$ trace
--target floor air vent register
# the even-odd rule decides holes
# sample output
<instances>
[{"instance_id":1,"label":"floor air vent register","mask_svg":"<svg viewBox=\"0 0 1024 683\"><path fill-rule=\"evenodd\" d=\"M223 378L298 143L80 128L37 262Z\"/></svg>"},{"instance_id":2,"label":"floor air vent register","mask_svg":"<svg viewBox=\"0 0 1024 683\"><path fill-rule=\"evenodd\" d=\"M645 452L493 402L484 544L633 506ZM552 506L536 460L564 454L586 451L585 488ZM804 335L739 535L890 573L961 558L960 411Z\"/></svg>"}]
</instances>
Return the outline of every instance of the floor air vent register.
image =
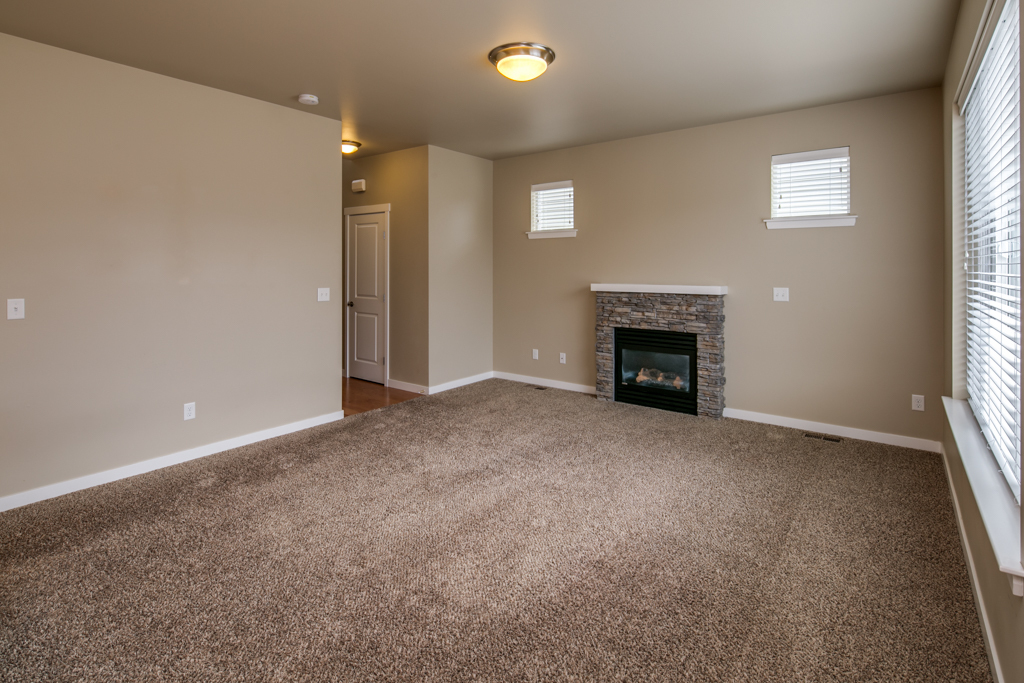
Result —
<instances>
[{"instance_id":1,"label":"floor air vent register","mask_svg":"<svg viewBox=\"0 0 1024 683\"><path fill-rule=\"evenodd\" d=\"M842 442L842 438L824 434L812 433L805 433L803 437L819 440L821 440L834 443L838 443Z\"/></svg>"}]
</instances>

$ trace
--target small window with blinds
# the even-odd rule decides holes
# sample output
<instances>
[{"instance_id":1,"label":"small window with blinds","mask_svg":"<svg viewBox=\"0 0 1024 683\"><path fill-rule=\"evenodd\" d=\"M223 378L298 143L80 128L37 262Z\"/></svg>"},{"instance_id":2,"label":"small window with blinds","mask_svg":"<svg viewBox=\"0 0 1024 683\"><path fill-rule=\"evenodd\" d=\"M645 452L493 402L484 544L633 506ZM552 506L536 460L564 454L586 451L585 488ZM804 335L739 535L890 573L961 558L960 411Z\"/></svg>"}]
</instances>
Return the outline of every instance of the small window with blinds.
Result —
<instances>
[{"instance_id":1,"label":"small window with blinds","mask_svg":"<svg viewBox=\"0 0 1024 683\"><path fill-rule=\"evenodd\" d=\"M527 233L530 238L574 237L577 232L574 225L574 197L573 182L570 180L531 185L531 231Z\"/></svg>"},{"instance_id":2,"label":"small window with blinds","mask_svg":"<svg viewBox=\"0 0 1024 683\"><path fill-rule=\"evenodd\" d=\"M1018 1L1014 0L1006 4L962 110L965 129L965 233L967 390L970 404L990 448L1018 503L1020 499L1021 453L1020 140L1020 73Z\"/></svg>"},{"instance_id":3,"label":"small window with blinds","mask_svg":"<svg viewBox=\"0 0 1024 683\"><path fill-rule=\"evenodd\" d=\"M850 213L850 194L851 179L849 146L813 151L772 156L771 194L771 218L764 221L769 229L804 227L838 227L855 225L856 217Z\"/></svg>"}]
</instances>

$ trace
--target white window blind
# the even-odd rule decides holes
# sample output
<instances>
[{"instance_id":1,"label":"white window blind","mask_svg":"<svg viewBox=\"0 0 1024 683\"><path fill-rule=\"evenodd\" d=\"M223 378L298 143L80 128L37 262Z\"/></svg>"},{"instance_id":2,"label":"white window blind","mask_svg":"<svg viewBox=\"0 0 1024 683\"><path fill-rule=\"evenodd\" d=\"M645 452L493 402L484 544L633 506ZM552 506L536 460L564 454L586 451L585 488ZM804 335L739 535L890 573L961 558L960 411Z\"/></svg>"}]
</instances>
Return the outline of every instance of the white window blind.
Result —
<instances>
[{"instance_id":1,"label":"white window blind","mask_svg":"<svg viewBox=\"0 0 1024 683\"><path fill-rule=\"evenodd\" d=\"M572 180L534 185L531 186L531 231L558 230L569 230L574 229L574 201Z\"/></svg>"},{"instance_id":2,"label":"white window blind","mask_svg":"<svg viewBox=\"0 0 1024 683\"><path fill-rule=\"evenodd\" d=\"M964 107L965 131L965 247L967 291L967 385L969 401L991 449L1018 502L1020 498L1021 413L1020 240L1020 62L1018 1L1007 2Z\"/></svg>"},{"instance_id":3,"label":"white window blind","mask_svg":"<svg viewBox=\"0 0 1024 683\"><path fill-rule=\"evenodd\" d=\"M829 149L772 156L772 197L771 218L780 218L846 215L850 213L850 162L849 147Z\"/></svg>"}]
</instances>

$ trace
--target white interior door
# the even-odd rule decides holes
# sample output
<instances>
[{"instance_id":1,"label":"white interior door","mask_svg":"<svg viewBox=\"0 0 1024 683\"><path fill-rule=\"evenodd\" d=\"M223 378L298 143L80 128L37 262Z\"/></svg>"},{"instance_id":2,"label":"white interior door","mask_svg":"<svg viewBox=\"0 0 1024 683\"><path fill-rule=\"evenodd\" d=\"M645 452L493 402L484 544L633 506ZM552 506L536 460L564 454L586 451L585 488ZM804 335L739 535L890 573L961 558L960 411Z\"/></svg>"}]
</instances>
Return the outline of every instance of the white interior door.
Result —
<instances>
[{"instance_id":1,"label":"white interior door","mask_svg":"<svg viewBox=\"0 0 1024 683\"><path fill-rule=\"evenodd\" d=\"M386 241L387 211L359 214L352 213L346 216L347 278L346 286L347 334L347 366L348 376L384 384L387 378L386 364L388 320L387 309L387 245Z\"/></svg>"}]
</instances>

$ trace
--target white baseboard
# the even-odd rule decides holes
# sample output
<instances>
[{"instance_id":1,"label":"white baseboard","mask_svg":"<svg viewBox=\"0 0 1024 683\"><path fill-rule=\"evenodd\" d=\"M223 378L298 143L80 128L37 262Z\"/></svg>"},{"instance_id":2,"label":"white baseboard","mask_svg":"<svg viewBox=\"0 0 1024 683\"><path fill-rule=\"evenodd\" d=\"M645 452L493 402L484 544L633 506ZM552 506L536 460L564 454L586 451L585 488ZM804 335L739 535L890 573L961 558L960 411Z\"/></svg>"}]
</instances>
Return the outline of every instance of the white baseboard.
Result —
<instances>
[{"instance_id":1,"label":"white baseboard","mask_svg":"<svg viewBox=\"0 0 1024 683\"><path fill-rule=\"evenodd\" d=\"M340 420L345 416L343 411L331 413L181 451L117 468L5 496L0 498L0 512L85 489L211 455L283 435Z\"/></svg>"},{"instance_id":2,"label":"white baseboard","mask_svg":"<svg viewBox=\"0 0 1024 683\"><path fill-rule=\"evenodd\" d=\"M429 387L428 394L435 394L452 389L471 384L495 377L494 372L486 372L480 374L452 381L438 385Z\"/></svg>"},{"instance_id":3,"label":"white baseboard","mask_svg":"<svg viewBox=\"0 0 1024 683\"><path fill-rule=\"evenodd\" d=\"M589 394L596 394L596 389L594 386L578 384L542 378L495 371L492 375L496 378L548 387Z\"/></svg>"},{"instance_id":4,"label":"white baseboard","mask_svg":"<svg viewBox=\"0 0 1024 683\"><path fill-rule=\"evenodd\" d=\"M421 385L419 385L388 378L386 386L390 388L394 388L415 393L424 394L428 394L428 387Z\"/></svg>"},{"instance_id":5,"label":"white baseboard","mask_svg":"<svg viewBox=\"0 0 1024 683\"><path fill-rule=\"evenodd\" d=\"M904 447L938 453L942 453L942 444L936 441L823 423L730 408L724 408L723 417L769 424L843 437Z\"/></svg>"}]
</instances>

